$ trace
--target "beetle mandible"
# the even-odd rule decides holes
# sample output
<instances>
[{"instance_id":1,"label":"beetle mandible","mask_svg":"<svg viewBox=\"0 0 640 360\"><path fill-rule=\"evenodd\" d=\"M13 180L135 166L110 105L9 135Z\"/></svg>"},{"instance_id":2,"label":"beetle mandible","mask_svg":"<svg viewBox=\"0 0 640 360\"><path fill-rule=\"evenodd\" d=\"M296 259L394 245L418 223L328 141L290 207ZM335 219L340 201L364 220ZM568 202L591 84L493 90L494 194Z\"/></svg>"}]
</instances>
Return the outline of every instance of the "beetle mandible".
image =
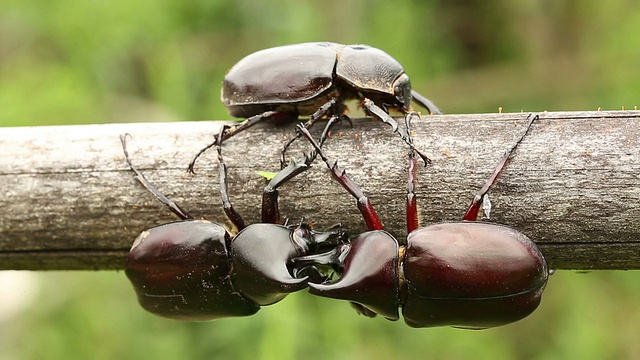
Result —
<instances>
[{"instance_id":1,"label":"beetle mandible","mask_svg":"<svg viewBox=\"0 0 640 360\"><path fill-rule=\"evenodd\" d=\"M287 181L307 169L313 157L306 157L300 161L291 163L270 181L263 194L262 223L246 225L230 202L227 186L227 169L220 149L224 126L219 133L218 150L220 190L224 211L229 219L239 231L233 238L222 225L202 220L197 220L158 190L131 162L126 146L126 135L120 136L126 160L139 182L160 201L182 220L158 226L141 233L135 241L128 255L125 271L133 286L142 307L148 311L157 315L179 320L199 321L236 316L247 316L256 313L262 306L276 303L290 293L306 288L308 279L320 280L321 274L311 268L301 271L292 268L292 258L324 251L343 241L344 234L338 224L326 232L313 231L305 222L295 226L279 225L278 188Z\"/></svg>"},{"instance_id":2,"label":"beetle mandible","mask_svg":"<svg viewBox=\"0 0 640 360\"><path fill-rule=\"evenodd\" d=\"M388 113L388 109L395 109L405 114L411 111L412 100L434 114L441 114L440 110L428 99L412 89L409 78L401 64L382 50L366 45L345 45L328 42L314 42L274 47L255 52L242 59L229 70L224 79L221 92L221 100L231 116L246 119L242 122L230 127L222 136L223 141L263 120L274 119L296 119L300 116L310 116L303 126L309 128L320 118L331 117L335 120L345 119L344 113L346 109L345 100L358 99L367 114L389 125L428 164L428 157L413 147L407 134ZM196 159L208 149L218 144L216 139L196 155L189 165L188 170L193 173ZM281 163L284 168L286 148L300 135L298 133L286 143L281 153ZM326 132L320 140L320 145L324 140Z\"/></svg>"},{"instance_id":3,"label":"beetle mandible","mask_svg":"<svg viewBox=\"0 0 640 360\"><path fill-rule=\"evenodd\" d=\"M380 220L372 205L360 187L338 168L337 163L329 161L320 146L303 126L298 125L298 129L313 145L333 176L357 201L358 207L369 230L325 253L305 256L294 259L296 267L329 265L340 274L337 280L328 280L323 283L309 282L310 292L315 295L351 301L358 312L372 317L378 314L390 320L398 320L400 306L406 323L413 327L451 326L476 329L498 326L520 320L534 311L538 306L549 275L547 263L536 245L522 233L502 225L475 222L484 197L493 185L537 117L531 114L524 134L502 158L491 176L475 197L461 222L447 222L418 228L417 207L415 194L416 170L416 159L412 149L409 155L409 172L407 190L407 241L403 245L384 229ZM407 132L411 116L406 116Z\"/></svg>"}]
</instances>

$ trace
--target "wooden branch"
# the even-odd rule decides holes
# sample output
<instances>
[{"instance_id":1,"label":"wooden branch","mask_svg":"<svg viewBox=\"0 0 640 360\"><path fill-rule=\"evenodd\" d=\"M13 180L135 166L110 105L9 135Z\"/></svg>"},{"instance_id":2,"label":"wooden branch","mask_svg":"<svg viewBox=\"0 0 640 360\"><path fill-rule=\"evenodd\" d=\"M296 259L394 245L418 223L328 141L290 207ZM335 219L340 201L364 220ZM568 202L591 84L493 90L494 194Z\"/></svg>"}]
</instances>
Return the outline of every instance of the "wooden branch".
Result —
<instances>
[{"instance_id":1,"label":"wooden branch","mask_svg":"<svg viewBox=\"0 0 640 360\"><path fill-rule=\"evenodd\" d=\"M130 132L129 150L134 163L167 195L196 216L224 223L218 192L216 152L205 153L197 165L197 175L188 175L184 170L194 154L212 140L221 122L183 122L6 128L0 128L0 144L4 153L0 160L0 269L122 269L128 248L140 231L176 218L136 182L123 157L118 135ZM588 112L542 113L491 193L491 220L519 229L539 244L553 269L640 269L640 111ZM504 153L523 130L527 113L430 116L415 122L415 145L430 155L434 165L420 170L418 192L422 223L460 219L469 202ZM326 151L366 189L389 231L400 238L405 238L406 146L382 124L365 118L334 132L326 145ZM259 222L261 193L266 183L255 171L275 171L279 168L278 154L284 140L293 134L293 125L262 124L226 142L224 148L229 169L232 201L249 222ZM365 228L352 198L330 178L323 163L317 161L311 169L283 187L280 200L283 217L314 222L320 230L340 221L354 235ZM288 153L298 158L311 147L300 139ZM311 132L317 136L322 126Z\"/></svg>"}]
</instances>

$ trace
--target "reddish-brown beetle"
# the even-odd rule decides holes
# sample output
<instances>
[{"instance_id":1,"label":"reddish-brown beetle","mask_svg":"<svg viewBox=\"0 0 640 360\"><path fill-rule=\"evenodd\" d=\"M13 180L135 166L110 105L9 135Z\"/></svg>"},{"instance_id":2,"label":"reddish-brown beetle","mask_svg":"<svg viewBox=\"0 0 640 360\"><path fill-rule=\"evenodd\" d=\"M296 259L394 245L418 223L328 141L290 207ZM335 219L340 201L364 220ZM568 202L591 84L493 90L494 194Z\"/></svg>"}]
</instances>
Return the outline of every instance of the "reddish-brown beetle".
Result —
<instances>
[{"instance_id":1,"label":"reddish-brown beetle","mask_svg":"<svg viewBox=\"0 0 640 360\"><path fill-rule=\"evenodd\" d=\"M126 147L126 136L120 136L125 157L138 181L182 220L162 225L143 231L135 241L128 255L125 272L132 284L142 307L148 311L157 315L174 319L195 321L210 320L225 317L253 315L263 306L278 302L288 294L306 288L308 279L321 275L311 268L300 271L292 269L292 258L324 251L344 241L344 235L339 225L326 232L316 232L304 223L294 226L279 225L278 202L278 188L297 174L306 170L313 159L308 157L299 162L292 162L274 178L265 189L263 197L262 223L247 225L231 204L227 189L227 170L219 145L218 152L220 179L220 192L225 213L239 232L232 237L222 225L202 220L197 220L155 188L131 162ZM223 127L218 136L223 135Z\"/></svg>"},{"instance_id":2,"label":"reddish-brown beetle","mask_svg":"<svg viewBox=\"0 0 640 360\"><path fill-rule=\"evenodd\" d=\"M522 233L502 225L475 222L484 197L537 117L530 114L527 130L500 162L493 174L474 199L462 221L436 224L426 227L418 227L416 202L414 193L416 160L412 150L410 158L407 205L407 223L408 235L405 246L384 230L376 212L361 188L355 183L333 162L329 161L318 144L302 125L297 128L311 142L330 170L333 177L355 198L369 230L328 252L294 259L295 265L330 266L338 272L340 278L322 283L309 282L310 292L315 295L351 301L360 313L369 316L381 315L391 320L398 320L400 307L406 323L413 327L450 326L478 329L503 325L525 318L538 307L549 275L547 263L536 245ZM407 116L407 132L411 117Z\"/></svg>"}]
</instances>

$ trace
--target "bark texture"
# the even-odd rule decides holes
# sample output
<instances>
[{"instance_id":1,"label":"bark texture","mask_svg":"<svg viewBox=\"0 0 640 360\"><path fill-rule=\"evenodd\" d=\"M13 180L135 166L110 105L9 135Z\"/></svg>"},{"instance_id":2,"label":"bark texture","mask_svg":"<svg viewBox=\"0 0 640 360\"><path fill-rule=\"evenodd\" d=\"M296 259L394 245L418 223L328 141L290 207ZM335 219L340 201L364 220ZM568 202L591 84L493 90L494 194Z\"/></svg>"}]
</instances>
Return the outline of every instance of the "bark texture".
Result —
<instances>
[{"instance_id":1,"label":"bark texture","mask_svg":"<svg viewBox=\"0 0 640 360\"><path fill-rule=\"evenodd\" d=\"M0 269L121 269L132 240L144 229L177 219L136 182L124 159L118 135L130 133L129 151L133 161L160 190L195 216L222 223L226 222L219 199L216 151L207 152L198 162L195 176L184 171L194 154L212 140L222 122L182 122L36 127L0 128L0 208ZM490 195L492 205L491 220L516 228L538 243L553 269L640 269L640 111L541 113ZM414 143L434 160L432 166L419 168L418 200L422 224L460 219L473 196L493 170L500 157L522 133L528 113L427 116L414 123ZM367 119L357 119L352 126L334 130L324 149L365 189L388 230L399 238L405 238L406 146L386 125ZM293 134L293 124L262 124L227 141L224 147L229 173L232 203L249 223L260 221L261 195L266 182L256 171L278 171L278 153L284 141ZM323 163L316 160L311 169L282 187L280 201L282 216L298 222L302 217L321 229L339 222L353 235L365 229L354 200L329 175ZM311 148L306 141L298 140L287 154L298 159ZM311 131L318 137L323 123Z\"/></svg>"}]
</instances>

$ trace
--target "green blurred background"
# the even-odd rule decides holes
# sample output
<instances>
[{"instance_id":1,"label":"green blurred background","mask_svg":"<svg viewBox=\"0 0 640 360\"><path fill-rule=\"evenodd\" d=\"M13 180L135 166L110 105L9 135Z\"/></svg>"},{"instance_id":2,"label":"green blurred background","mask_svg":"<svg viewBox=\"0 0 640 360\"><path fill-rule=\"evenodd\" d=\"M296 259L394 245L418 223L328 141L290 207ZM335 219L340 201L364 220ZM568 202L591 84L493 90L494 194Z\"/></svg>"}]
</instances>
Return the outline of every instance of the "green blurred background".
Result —
<instances>
[{"instance_id":1,"label":"green blurred background","mask_svg":"<svg viewBox=\"0 0 640 360\"><path fill-rule=\"evenodd\" d=\"M513 111L631 109L638 104L640 89L640 4L635 0L604 1L498 0L479 2L432 0L395 1L333 0L222 1L142 0L82 1L0 0L0 126L221 119L229 118L219 100L219 86L226 70L243 56L262 48L291 43L322 40L346 43L364 43L383 49L403 63L415 89L433 99L446 113ZM444 328L415 330L401 323L357 317L347 304L296 294L250 318L222 320L210 323L181 323L153 317L140 309L122 272L0 272L0 359L190 359L223 358L256 359L381 359L414 357L444 359L640 359L640 272L595 272L584 274L562 271L552 276L540 309L522 322L481 332Z\"/></svg>"}]
</instances>

